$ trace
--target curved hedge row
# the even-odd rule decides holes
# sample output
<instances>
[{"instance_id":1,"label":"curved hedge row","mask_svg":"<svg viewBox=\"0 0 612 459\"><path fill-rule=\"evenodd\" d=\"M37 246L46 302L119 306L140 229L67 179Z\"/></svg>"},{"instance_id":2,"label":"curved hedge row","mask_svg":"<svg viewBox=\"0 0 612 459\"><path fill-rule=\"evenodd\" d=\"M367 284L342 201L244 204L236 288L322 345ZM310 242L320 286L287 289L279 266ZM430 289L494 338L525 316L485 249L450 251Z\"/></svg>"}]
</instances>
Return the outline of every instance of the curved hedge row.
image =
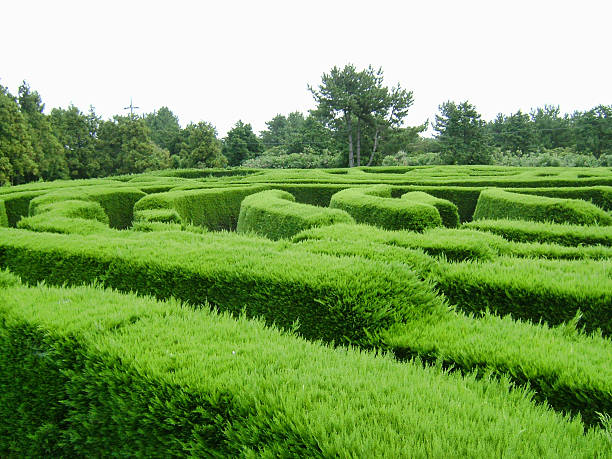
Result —
<instances>
[{"instance_id":1,"label":"curved hedge row","mask_svg":"<svg viewBox=\"0 0 612 459\"><path fill-rule=\"evenodd\" d=\"M485 219L513 219L589 225L597 224L612 225L612 216L591 203L580 200L553 198L508 192L498 189L488 189L481 192L474 215L474 220Z\"/></svg>"},{"instance_id":2,"label":"curved hedge row","mask_svg":"<svg viewBox=\"0 0 612 459\"><path fill-rule=\"evenodd\" d=\"M405 229L416 231L422 231L427 228L443 225L438 209L431 205L405 200L391 198L391 187L382 185L368 188L351 188L337 192L331 197L330 207L344 210L354 218L356 222L369 224L392 230Z\"/></svg>"},{"instance_id":3,"label":"curved hedge row","mask_svg":"<svg viewBox=\"0 0 612 459\"><path fill-rule=\"evenodd\" d=\"M534 406L523 389L510 390L509 383L445 373L413 363L397 363L392 358L348 349L330 349L269 328L258 322L190 310L174 302L164 303L92 288L58 289L41 286L36 288L14 287L0 291L0 455L7 457L81 457L105 455L128 457L372 457L464 456L479 457L601 457L610 444L604 432L592 429L587 432L578 420L571 421L543 406Z\"/></svg>"},{"instance_id":4,"label":"curved hedge row","mask_svg":"<svg viewBox=\"0 0 612 459\"><path fill-rule=\"evenodd\" d=\"M34 283L44 280L51 284L81 284L99 280L106 286L125 291L134 291L162 298L174 297L195 304L201 304L206 300L220 309L238 313L245 307L247 316L264 317L267 322L289 329L299 320L301 334L307 338L346 343L370 345L376 341L378 333L395 323L419 316L436 316L447 311L443 299L437 296L429 282L424 282L407 266L392 266L375 262L360 264L327 256L292 250L269 240L233 235L229 237L212 233L202 234L171 232L134 233L122 238L112 233L89 236L32 233L11 229L0 229L0 266L7 267L27 282Z\"/></svg>"},{"instance_id":5,"label":"curved hedge row","mask_svg":"<svg viewBox=\"0 0 612 459\"><path fill-rule=\"evenodd\" d=\"M450 228L456 228L459 224L459 215L457 206L448 200L438 198L424 192L416 191L403 194L400 198L420 203L422 203L434 206L439 212L443 225Z\"/></svg>"},{"instance_id":6,"label":"curved hedge row","mask_svg":"<svg viewBox=\"0 0 612 459\"><path fill-rule=\"evenodd\" d=\"M266 185L256 186L217 188L182 190L151 194L144 197L135 204L134 211L157 209L174 209L180 216L182 223L202 226L214 231L225 230L236 230L242 200L247 196L271 188Z\"/></svg>"},{"instance_id":7,"label":"curved hedge row","mask_svg":"<svg viewBox=\"0 0 612 459\"><path fill-rule=\"evenodd\" d=\"M277 190L267 190L248 196L242 201L237 226L237 232L241 233L250 232L274 239L289 238L301 231L309 228L329 225L337 223L354 223L353 218L347 213L341 210L313 206L305 204L295 203L295 198L289 192Z\"/></svg>"},{"instance_id":8,"label":"curved hedge row","mask_svg":"<svg viewBox=\"0 0 612 459\"><path fill-rule=\"evenodd\" d=\"M134 204L147 194L138 189L124 186L122 187L111 187L104 186L100 187L85 187L62 189L47 193L34 198L30 201L29 208L29 215L34 216L39 213L38 208L44 206L69 200L93 201L99 203L108 217L108 221L111 228L124 229L131 226L133 219L133 214Z\"/></svg>"},{"instance_id":9,"label":"curved hedge row","mask_svg":"<svg viewBox=\"0 0 612 459\"><path fill-rule=\"evenodd\" d=\"M599 245L612 247L612 226L591 226L560 224L519 220L478 220L464 224L463 228L478 230L500 235L509 241L526 242L552 243L584 249L583 245Z\"/></svg>"}]
</instances>

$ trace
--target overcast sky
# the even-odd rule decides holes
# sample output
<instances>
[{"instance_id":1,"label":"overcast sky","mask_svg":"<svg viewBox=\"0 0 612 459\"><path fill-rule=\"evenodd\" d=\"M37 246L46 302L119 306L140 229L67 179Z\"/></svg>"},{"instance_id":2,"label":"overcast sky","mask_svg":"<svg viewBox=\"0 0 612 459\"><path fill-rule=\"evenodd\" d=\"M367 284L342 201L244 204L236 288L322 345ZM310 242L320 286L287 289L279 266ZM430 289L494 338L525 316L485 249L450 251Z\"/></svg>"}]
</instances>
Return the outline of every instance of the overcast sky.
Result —
<instances>
[{"instance_id":1,"label":"overcast sky","mask_svg":"<svg viewBox=\"0 0 612 459\"><path fill-rule=\"evenodd\" d=\"M274 115L315 108L307 84L318 85L322 74L337 66L353 63L358 67L382 67L387 85L399 84L414 93L414 103L406 123L414 126L434 117L441 102L469 100L487 120L500 112L510 113L546 104L560 105L563 112L588 109L598 104L612 105L612 3L608 1L381 1L198 1L2 1L0 6L0 83L16 94L20 82L24 79L43 96L47 113L52 107L74 105L85 111L92 104L105 119L123 111L132 98L140 114L167 105L179 118L182 125L202 120L211 122L223 136L238 119L251 123L258 133Z\"/></svg>"}]
</instances>

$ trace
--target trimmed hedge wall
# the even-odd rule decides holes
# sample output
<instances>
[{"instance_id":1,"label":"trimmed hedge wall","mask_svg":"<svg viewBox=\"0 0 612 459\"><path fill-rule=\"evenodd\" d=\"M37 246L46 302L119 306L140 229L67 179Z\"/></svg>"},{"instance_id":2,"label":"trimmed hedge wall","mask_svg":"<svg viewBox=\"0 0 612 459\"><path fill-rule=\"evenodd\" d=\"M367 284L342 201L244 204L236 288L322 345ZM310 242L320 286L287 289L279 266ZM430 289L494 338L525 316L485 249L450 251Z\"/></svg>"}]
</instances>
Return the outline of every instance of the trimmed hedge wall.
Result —
<instances>
[{"instance_id":1,"label":"trimmed hedge wall","mask_svg":"<svg viewBox=\"0 0 612 459\"><path fill-rule=\"evenodd\" d=\"M289 192L277 190L267 190L248 196L242 201L237 227L238 233L251 232L273 239L289 238L301 231L309 228L330 225L336 223L354 223L353 218L347 213L338 209L323 208L304 204L295 203L295 198Z\"/></svg>"},{"instance_id":2,"label":"trimmed hedge wall","mask_svg":"<svg viewBox=\"0 0 612 459\"><path fill-rule=\"evenodd\" d=\"M0 227L8 227L9 225L8 219L6 211L6 208L3 200L0 200Z\"/></svg>"},{"instance_id":3,"label":"trimmed hedge wall","mask_svg":"<svg viewBox=\"0 0 612 459\"><path fill-rule=\"evenodd\" d=\"M377 187L347 189L334 194L331 199L330 207L343 210L350 214L358 223L365 223L392 230L401 229L407 229L420 232L429 227L441 226L442 222L438 210L431 205L391 198L391 187L382 185Z\"/></svg>"},{"instance_id":4,"label":"trimmed hedge wall","mask_svg":"<svg viewBox=\"0 0 612 459\"><path fill-rule=\"evenodd\" d=\"M606 211L612 211L612 186L594 186L590 187L576 187L554 188L519 188L511 189L514 193L533 194L541 196L569 199L578 199L590 202Z\"/></svg>"},{"instance_id":5,"label":"trimmed hedge wall","mask_svg":"<svg viewBox=\"0 0 612 459\"><path fill-rule=\"evenodd\" d=\"M534 406L524 389L511 390L508 383L444 373L412 363L401 364L386 356L346 349L330 349L265 327L262 323L185 309L175 302L163 303L91 288L57 289L42 286L35 288L16 287L0 290L0 455L8 457L80 457L105 455L128 457L369 457L374 453L390 457L413 457L425 454L435 457L461 456L482 457L599 457L610 445L605 433L600 430L585 431L579 420L569 420L543 406Z\"/></svg>"},{"instance_id":6,"label":"trimmed hedge wall","mask_svg":"<svg viewBox=\"0 0 612 459\"><path fill-rule=\"evenodd\" d=\"M172 233L133 233L126 237L117 237L112 234L89 236L46 234L34 234L18 230L0 229L0 266L7 267L29 283L43 281L57 285L87 283L98 279L103 285L125 291L134 291L162 298L174 297L195 304L202 304L206 299L220 309L238 313L245 307L248 316L263 317L267 321L289 329L299 320L299 332L307 338L367 345L376 341L378 333L392 324L422 315L436 315L446 312L446 306L428 282L423 282L407 266L392 266L375 262L356 264L350 260L292 250L283 245L262 239L214 234Z\"/></svg>"},{"instance_id":7,"label":"trimmed hedge wall","mask_svg":"<svg viewBox=\"0 0 612 459\"><path fill-rule=\"evenodd\" d=\"M125 229L131 226L133 219L133 214L134 204L147 194L133 187L121 186L123 187L90 187L70 188L51 192L33 199L30 203L29 216L37 215L39 207L67 200L89 200L99 203L108 217L109 224L111 228L120 229Z\"/></svg>"},{"instance_id":8,"label":"trimmed hedge wall","mask_svg":"<svg viewBox=\"0 0 612 459\"><path fill-rule=\"evenodd\" d=\"M165 193L151 194L143 198L135 204L134 210L167 209L174 209L180 215L182 222L202 226L214 231L225 230L236 230L242 200L247 196L268 189L267 185L262 186L234 187L173 191Z\"/></svg>"},{"instance_id":9,"label":"trimmed hedge wall","mask_svg":"<svg viewBox=\"0 0 612 459\"><path fill-rule=\"evenodd\" d=\"M403 194L400 198L420 203L428 204L434 206L438 211L442 220L443 225L450 228L456 228L459 224L459 215L457 206L448 200L438 198L424 192L416 191Z\"/></svg>"},{"instance_id":10,"label":"trimmed hedge wall","mask_svg":"<svg viewBox=\"0 0 612 459\"><path fill-rule=\"evenodd\" d=\"M612 247L612 227L573 225L526 221L522 220L480 220L464 224L464 228L479 230L501 235L507 240L519 242L529 242L552 243L568 246L597 245Z\"/></svg>"},{"instance_id":11,"label":"trimmed hedge wall","mask_svg":"<svg viewBox=\"0 0 612 459\"><path fill-rule=\"evenodd\" d=\"M400 359L418 357L430 362L441 361L447 366L460 369L464 372L477 372L482 375L492 373L499 376L509 376L514 383L520 386L527 385L534 391L536 400L550 404L555 410L573 414L580 414L583 421L590 426L601 422L601 415L612 415L612 341L595 336L585 336L576 331L571 324L555 328L515 321L508 317L500 317L489 314L476 318L457 314L440 321L417 321L399 326L387 333L386 342Z\"/></svg>"},{"instance_id":12,"label":"trimmed hedge wall","mask_svg":"<svg viewBox=\"0 0 612 459\"><path fill-rule=\"evenodd\" d=\"M16 227L19 220L23 217L27 217L29 213L29 206L31 200L45 193L44 191L26 191L22 192L17 192L8 194L0 195L0 199L4 204L8 222L8 226L12 227Z\"/></svg>"},{"instance_id":13,"label":"trimmed hedge wall","mask_svg":"<svg viewBox=\"0 0 612 459\"><path fill-rule=\"evenodd\" d=\"M612 217L596 206L585 201L569 199L552 198L507 192L499 189L488 189L481 192L474 215L474 220L483 219L514 219L538 221L551 221L557 223L564 223L588 225L595 224L612 225Z\"/></svg>"},{"instance_id":14,"label":"trimmed hedge wall","mask_svg":"<svg viewBox=\"0 0 612 459\"><path fill-rule=\"evenodd\" d=\"M553 326L572 320L580 309L583 318L581 323L588 332L600 328L606 336L612 335L612 266L608 260L557 260L529 259L501 256L507 246L501 238L467 233L455 240L452 234L462 233L456 230L438 229L417 235L406 232L388 232L361 225L336 225L308 230L297 235L293 241L310 242L299 246L310 251L345 256L361 256L362 251L369 251L365 257L386 262L398 262L410 265L425 278L432 280L440 292L444 294L452 304L467 312L480 312L488 309L500 315L511 314L514 318L535 321L544 320ZM461 263L446 262L442 259L428 265L421 262L413 263L401 252L396 256L393 251L370 252L371 244L383 244L388 246L424 250L433 255L442 254L454 261L469 260ZM542 249L535 244L531 247L519 247L526 256L531 249L534 255L553 252L550 247ZM514 255L515 249L511 248L507 251Z\"/></svg>"},{"instance_id":15,"label":"trimmed hedge wall","mask_svg":"<svg viewBox=\"0 0 612 459\"><path fill-rule=\"evenodd\" d=\"M174 223L181 224L182 222L181 218L176 210L172 209L150 209L146 210L138 210L134 212L134 222L151 222L170 223Z\"/></svg>"}]
</instances>

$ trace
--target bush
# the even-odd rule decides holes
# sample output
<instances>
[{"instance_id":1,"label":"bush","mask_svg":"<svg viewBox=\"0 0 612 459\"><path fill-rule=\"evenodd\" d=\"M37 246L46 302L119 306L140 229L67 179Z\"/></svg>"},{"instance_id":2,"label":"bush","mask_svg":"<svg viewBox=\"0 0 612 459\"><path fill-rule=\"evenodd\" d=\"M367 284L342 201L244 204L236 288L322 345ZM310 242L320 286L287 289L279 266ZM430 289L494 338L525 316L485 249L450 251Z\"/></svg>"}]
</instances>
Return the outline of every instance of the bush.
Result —
<instances>
[{"instance_id":1,"label":"bush","mask_svg":"<svg viewBox=\"0 0 612 459\"><path fill-rule=\"evenodd\" d=\"M438 211L442 220L443 225L450 228L456 228L459 224L459 215L457 206L448 200L437 198L424 192L415 191L403 194L400 198L434 206Z\"/></svg>"},{"instance_id":2,"label":"bush","mask_svg":"<svg viewBox=\"0 0 612 459\"><path fill-rule=\"evenodd\" d=\"M551 243L577 247L584 245L600 245L612 247L612 227L606 227L588 226L535 222L520 220L478 220L463 225L464 228L480 230L500 235L509 241L528 242Z\"/></svg>"},{"instance_id":3,"label":"bush","mask_svg":"<svg viewBox=\"0 0 612 459\"><path fill-rule=\"evenodd\" d=\"M257 185L255 186L184 190L180 190L148 195L137 202L134 208L137 211L156 209L171 209L176 211L183 222L205 227L213 231L226 230L236 230L242 200L247 196L268 189L268 185Z\"/></svg>"},{"instance_id":4,"label":"bush","mask_svg":"<svg viewBox=\"0 0 612 459\"><path fill-rule=\"evenodd\" d=\"M335 225L304 231L293 238L294 242L305 241L297 246L313 252L345 256L363 256L369 259L390 263L397 262L409 265L424 278L430 279L452 304L469 313L489 310L501 315L511 314L515 318L537 322L543 320L553 325L571 321L578 311L582 311L583 323L587 331L602 330L605 335L612 335L612 268L608 261L523 259L514 257L517 253L527 257L548 255L571 258L572 254L563 253L563 247L531 245L524 246L506 242L500 237L469 231L434 229L421 234L385 231L363 225ZM454 262L447 262L442 258L429 264L396 248L422 250L431 255L442 255ZM371 244L391 246L398 251L397 255L392 251L372 250ZM610 255L607 250L598 257L605 258ZM342 246L341 251L333 246Z\"/></svg>"},{"instance_id":5,"label":"bush","mask_svg":"<svg viewBox=\"0 0 612 459\"><path fill-rule=\"evenodd\" d=\"M474 219L514 219L588 225L595 224L612 225L612 217L604 211L590 203L580 200L563 199L513 193L497 189L488 189L481 192L474 215Z\"/></svg>"},{"instance_id":6,"label":"bush","mask_svg":"<svg viewBox=\"0 0 612 459\"><path fill-rule=\"evenodd\" d=\"M295 198L289 192L277 190L267 190L248 196L242 202L237 227L237 232L252 232L272 239L289 238L301 231L309 228L330 225L336 223L355 223L348 213L340 210L295 203Z\"/></svg>"},{"instance_id":7,"label":"bush","mask_svg":"<svg viewBox=\"0 0 612 459\"><path fill-rule=\"evenodd\" d=\"M134 218L135 222L150 222L171 223L182 224L181 218L177 212L173 209L149 209L147 210L139 210L134 212Z\"/></svg>"},{"instance_id":8,"label":"bush","mask_svg":"<svg viewBox=\"0 0 612 459\"><path fill-rule=\"evenodd\" d=\"M408 229L416 231L422 231L428 227L441 226L442 222L437 209L431 205L391 198L391 187L382 185L377 187L363 188L352 188L340 191L331 197L330 207L347 211L358 223L365 223L392 230L401 229Z\"/></svg>"},{"instance_id":9,"label":"bush","mask_svg":"<svg viewBox=\"0 0 612 459\"><path fill-rule=\"evenodd\" d=\"M592 425L600 422L600 414L612 414L612 368L609 364L612 359L612 342L597 336L586 336L579 333L572 322L556 328L514 321L509 317L502 318L489 314L477 318L451 314L443 321L418 321L396 327L387 334L386 343L400 359L418 357L430 362L441 361L446 365L468 372L476 371L480 374L491 374L510 377L517 386L526 385L534 390L536 400L548 404L558 411L580 415L585 423Z\"/></svg>"},{"instance_id":10,"label":"bush","mask_svg":"<svg viewBox=\"0 0 612 459\"><path fill-rule=\"evenodd\" d=\"M331 349L270 329L260 322L190 310L174 302L163 303L88 287L58 289L41 286L31 289L20 287L0 290L0 420L0 455L7 457L79 457L104 455L128 457L237 457L241 456L346 457L370 457L373 451L391 457L415 457L426 452L434 457L461 456L491 457L508 454L524 457L597 457L610 446L602 430L585 431L579 420L570 420L533 403L524 389L511 390L508 382L445 374L434 368L422 368L418 363L397 363L388 357L347 349Z\"/></svg>"},{"instance_id":11,"label":"bush","mask_svg":"<svg viewBox=\"0 0 612 459\"><path fill-rule=\"evenodd\" d=\"M0 195L0 201L2 201L5 208L8 226L12 227L16 227L19 220L23 217L27 217L29 212L29 206L32 199L45 193L44 191L24 191L20 192L16 192L8 194Z\"/></svg>"},{"instance_id":12,"label":"bush","mask_svg":"<svg viewBox=\"0 0 612 459\"><path fill-rule=\"evenodd\" d=\"M146 194L135 188L123 186L121 187L83 187L62 189L45 194L35 198L30 203L29 215L36 215L39 207L68 200L94 201L100 204L108 218L110 228L125 229L131 226L133 219L133 212L134 204Z\"/></svg>"},{"instance_id":13,"label":"bush","mask_svg":"<svg viewBox=\"0 0 612 459\"><path fill-rule=\"evenodd\" d=\"M378 333L392 324L417 315L435 315L445 312L444 304L427 282L423 282L409 268L372 262L356 264L349 259L342 260L332 257L287 249L285 244L237 235L201 234L170 232L131 233L128 238L112 233L90 236L35 234L17 230L0 229L0 265L20 275L24 282L34 283L44 280L51 284L82 284L99 279L105 286L166 298L171 296L195 304L202 304L206 298L219 309L239 314L244 306L249 317L263 317L267 321L290 330L299 319L299 332L307 338L367 345L375 341Z\"/></svg>"},{"instance_id":14,"label":"bush","mask_svg":"<svg viewBox=\"0 0 612 459\"><path fill-rule=\"evenodd\" d=\"M4 201L0 199L0 227L8 227L9 225L6 209Z\"/></svg>"}]
</instances>

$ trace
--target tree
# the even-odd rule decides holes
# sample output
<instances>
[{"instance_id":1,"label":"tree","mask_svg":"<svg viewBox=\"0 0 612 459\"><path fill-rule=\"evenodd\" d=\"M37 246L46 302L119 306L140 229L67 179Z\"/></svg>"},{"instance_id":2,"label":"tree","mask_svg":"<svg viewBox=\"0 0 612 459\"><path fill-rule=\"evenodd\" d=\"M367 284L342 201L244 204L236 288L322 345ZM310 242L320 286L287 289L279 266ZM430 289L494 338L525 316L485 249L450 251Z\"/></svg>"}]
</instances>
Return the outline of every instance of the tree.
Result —
<instances>
[{"instance_id":1,"label":"tree","mask_svg":"<svg viewBox=\"0 0 612 459\"><path fill-rule=\"evenodd\" d=\"M169 152L156 145L150 138L150 132L143 119L135 116L115 116L112 120L104 121L100 124L98 134L97 153L101 161L104 175L141 173L147 171L167 168L170 164Z\"/></svg>"},{"instance_id":2,"label":"tree","mask_svg":"<svg viewBox=\"0 0 612 459\"><path fill-rule=\"evenodd\" d=\"M0 185L9 184L16 184L24 182L27 176L34 176L39 172L33 157L28 125L21 112L15 98L9 93L7 88L0 85Z\"/></svg>"},{"instance_id":3,"label":"tree","mask_svg":"<svg viewBox=\"0 0 612 459\"><path fill-rule=\"evenodd\" d=\"M576 150L591 153L598 158L603 155L608 155L612 154L612 106L600 105L584 113L579 112L573 113L572 120L576 142Z\"/></svg>"},{"instance_id":4,"label":"tree","mask_svg":"<svg viewBox=\"0 0 612 459\"><path fill-rule=\"evenodd\" d=\"M490 149L485 124L476 110L467 100L459 104L449 101L439 106L440 114L436 115L434 129L437 133L437 138L440 143L444 161L448 164L488 164L490 160Z\"/></svg>"},{"instance_id":5,"label":"tree","mask_svg":"<svg viewBox=\"0 0 612 459\"><path fill-rule=\"evenodd\" d=\"M383 86L383 74L382 69L375 70L370 66L362 71L357 71L353 65L349 64L341 70L335 67L327 74L323 74L318 90L309 87L317 103L317 107L313 114L321 119L332 129L345 132L348 143L348 161L349 167L354 167L356 158L357 166L361 165L361 154L364 139L368 139L372 147L369 164L373 160L382 132L394 126L400 126L412 102L412 92L405 91L399 85L391 90Z\"/></svg>"},{"instance_id":6,"label":"tree","mask_svg":"<svg viewBox=\"0 0 612 459\"><path fill-rule=\"evenodd\" d=\"M574 142L570 119L567 115L561 117L559 106L554 106L546 105L531 111L530 115L535 136L535 142L539 150L544 149L568 148L573 146Z\"/></svg>"},{"instance_id":7,"label":"tree","mask_svg":"<svg viewBox=\"0 0 612 459\"><path fill-rule=\"evenodd\" d=\"M320 121L315 116L310 115L305 118L302 112L291 112L288 116L281 115L277 115L270 121L266 122L268 129L261 132L261 138L266 150L281 151L285 154L302 153L307 149L313 150L316 152L321 152L326 149L332 151L336 150L336 147L332 132Z\"/></svg>"},{"instance_id":8,"label":"tree","mask_svg":"<svg viewBox=\"0 0 612 459\"><path fill-rule=\"evenodd\" d=\"M217 138L216 129L211 124L204 122L200 122L196 124L191 123L181 131L177 145L178 153L173 159L175 167L195 167L199 168L216 167L224 167L227 163L227 159L222 155L220 142Z\"/></svg>"},{"instance_id":9,"label":"tree","mask_svg":"<svg viewBox=\"0 0 612 459\"><path fill-rule=\"evenodd\" d=\"M229 166L237 166L247 159L251 159L261 154L264 149L261 142L254 133L250 124L246 124L239 120L233 128L228 132L226 137L223 141L223 146L222 153L227 159Z\"/></svg>"},{"instance_id":10,"label":"tree","mask_svg":"<svg viewBox=\"0 0 612 459\"><path fill-rule=\"evenodd\" d=\"M94 108L90 107L89 114L83 114L75 105L71 105L66 109L54 108L49 117L53 132L64 149L64 154L71 179L82 179L100 176L102 172L100 162L96 156L97 131L101 120L95 113Z\"/></svg>"},{"instance_id":11,"label":"tree","mask_svg":"<svg viewBox=\"0 0 612 459\"><path fill-rule=\"evenodd\" d=\"M30 180L38 178L42 178L46 180L51 180L69 177L68 169L62 146L54 135L48 117L43 114L44 105L40 96L37 91L31 91L29 85L24 81L18 91L18 102L22 113L28 125L30 139L35 162L38 164L37 173L27 178Z\"/></svg>"},{"instance_id":12,"label":"tree","mask_svg":"<svg viewBox=\"0 0 612 459\"><path fill-rule=\"evenodd\" d=\"M160 147L167 150L172 154L176 154L176 145L178 141L181 129L178 118L168 107L162 107L157 111L155 111L144 116L144 119L150 131L152 140Z\"/></svg>"},{"instance_id":13,"label":"tree","mask_svg":"<svg viewBox=\"0 0 612 459\"><path fill-rule=\"evenodd\" d=\"M507 116L500 113L490 126L490 129L493 145L500 148L502 151L521 152L525 153L533 151L536 149L537 142L533 124L529 115L524 113L520 110L513 114Z\"/></svg>"}]
</instances>

